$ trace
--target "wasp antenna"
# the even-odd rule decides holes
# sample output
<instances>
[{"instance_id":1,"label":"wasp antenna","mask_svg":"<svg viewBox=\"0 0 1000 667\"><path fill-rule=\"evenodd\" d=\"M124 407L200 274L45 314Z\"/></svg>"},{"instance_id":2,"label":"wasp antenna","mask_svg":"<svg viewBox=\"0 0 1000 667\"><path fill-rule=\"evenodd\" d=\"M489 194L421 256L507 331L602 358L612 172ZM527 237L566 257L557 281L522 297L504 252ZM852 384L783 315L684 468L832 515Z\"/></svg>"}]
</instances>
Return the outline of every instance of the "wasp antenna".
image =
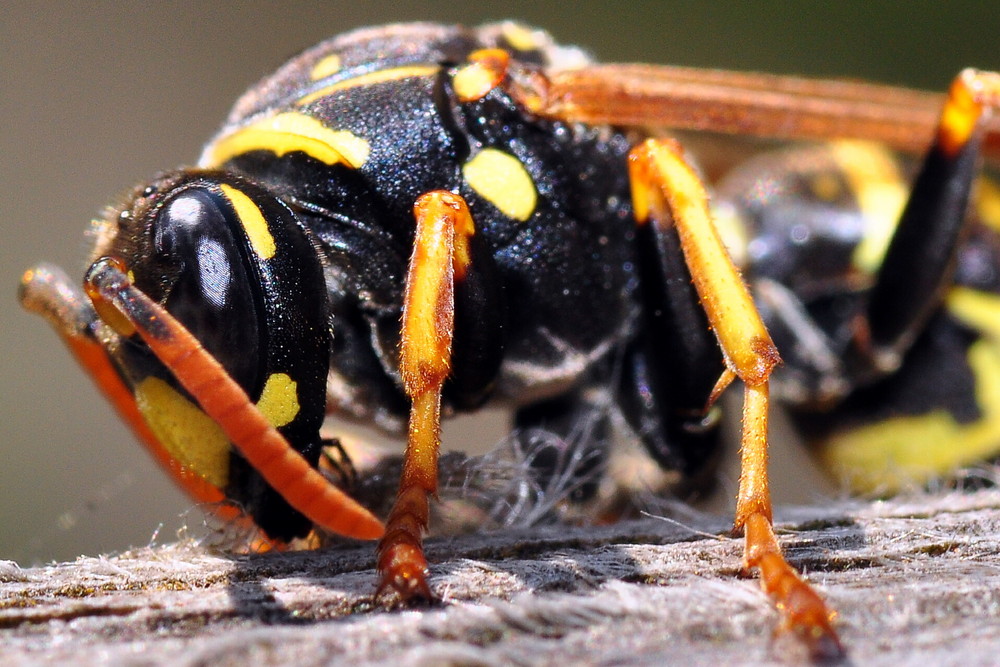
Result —
<instances>
[{"instance_id":1,"label":"wasp antenna","mask_svg":"<svg viewBox=\"0 0 1000 667\"><path fill-rule=\"evenodd\" d=\"M184 489L195 499L212 507L213 513L227 520L235 520L240 515L234 507L225 503L225 497L221 491L171 455L152 431L137 408L132 391L126 386L104 348L94 337L90 329L98 317L87 298L62 270L52 265L42 264L28 270L23 274L19 292L19 299L23 307L45 317L64 341L72 355L141 441L159 465Z\"/></svg>"},{"instance_id":2,"label":"wasp antenna","mask_svg":"<svg viewBox=\"0 0 1000 667\"><path fill-rule=\"evenodd\" d=\"M377 539L384 533L382 523L366 509L330 483L302 457L261 413L243 390L185 327L164 309L130 283L124 263L117 259L105 257L94 263L85 279L85 289L102 317L111 309L146 342L152 351L197 401L208 416L217 422L235 447L290 504L318 525L344 536L360 539Z\"/></svg>"}]
</instances>

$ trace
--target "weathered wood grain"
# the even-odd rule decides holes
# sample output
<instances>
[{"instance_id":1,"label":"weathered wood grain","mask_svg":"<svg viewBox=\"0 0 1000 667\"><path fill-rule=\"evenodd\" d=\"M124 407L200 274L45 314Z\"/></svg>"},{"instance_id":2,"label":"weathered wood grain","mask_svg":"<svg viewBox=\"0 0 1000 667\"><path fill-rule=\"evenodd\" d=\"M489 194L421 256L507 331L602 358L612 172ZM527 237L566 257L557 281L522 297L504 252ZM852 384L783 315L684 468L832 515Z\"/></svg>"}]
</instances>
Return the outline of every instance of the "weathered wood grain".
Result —
<instances>
[{"instance_id":1,"label":"weathered wood grain","mask_svg":"<svg viewBox=\"0 0 1000 667\"><path fill-rule=\"evenodd\" d=\"M683 525L652 519L601 528L544 528L431 540L428 553L435 563L431 583L443 602L427 608L387 611L371 603L374 581L371 546L344 545L315 552L228 557L189 542L35 568L0 562L0 664L173 664L177 665L466 664L474 665L611 663L724 665L794 662L803 658L796 643L771 634L779 618L754 581L738 577L742 541L727 537L724 519L692 518ZM1000 660L1000 492L988 490L872 503L838 504L779 512L786 551L840 612L839 627L854 663L860 665L994 664Z\"/></svg>"}]
</instances>

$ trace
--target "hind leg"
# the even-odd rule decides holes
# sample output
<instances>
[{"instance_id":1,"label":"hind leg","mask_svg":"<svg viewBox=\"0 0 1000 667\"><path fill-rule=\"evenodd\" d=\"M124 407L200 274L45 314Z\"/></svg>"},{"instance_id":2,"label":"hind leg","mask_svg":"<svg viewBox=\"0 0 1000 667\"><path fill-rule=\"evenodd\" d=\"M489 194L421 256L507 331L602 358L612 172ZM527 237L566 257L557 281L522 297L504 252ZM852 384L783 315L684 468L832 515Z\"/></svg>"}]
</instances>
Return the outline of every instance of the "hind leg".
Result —
<instances>
[{"instance_id":1,"label":"hind leg","mask_svg":"<svg viewBox=\"0 0 1000 667\"><path fill-rule=\"evenodd\" d=\"M677 145L667 140L649 140L630 154L630 171L636 217L640 227L654 225L653 233L667 235L671 227L676 229L685 261L708 320L722 350L725 367L706 401L710 406L733 380L739 378L745 386L741 448L741 472L734 528L745 533L745 567L758 570L763 589L774 598L785 619L785 625L804 638L816 656L842 655L841 645L832 625L833 612L785 559L772 529L772 512L767 465L768 382L772 369L781 360L737 271L733 265L710 218L704 186L684 160Z\"/></svg>"}]
</instances>

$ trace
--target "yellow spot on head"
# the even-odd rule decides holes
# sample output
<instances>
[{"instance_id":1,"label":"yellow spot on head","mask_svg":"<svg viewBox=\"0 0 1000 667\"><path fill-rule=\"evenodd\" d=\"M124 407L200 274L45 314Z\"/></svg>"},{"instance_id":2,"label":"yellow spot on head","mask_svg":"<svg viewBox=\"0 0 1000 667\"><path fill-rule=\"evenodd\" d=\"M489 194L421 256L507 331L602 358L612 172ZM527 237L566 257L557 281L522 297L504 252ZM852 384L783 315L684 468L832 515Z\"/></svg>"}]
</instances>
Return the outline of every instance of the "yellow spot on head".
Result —
<instances>
[{"instance_id":1,"label":"yellow spot on head","mask_svg":"<svg viewBox=\"0 0 1000 667\"><path fill-rule=\"evenodd\" d=\"M341 69L342 63L339 54L330 54L321 59L313 66L310 75L313 80L319 80L336 73Z\"/></svg>"},{"instance_id":2,"label":"yellow spot on head","mask_svg":"<svg viewBox=\"0 0 1000 667\"><path fill-rule=\"evenodd\" d=\"M471 188L499 209L502 213L516 220L527 221L536 209L537 193L530 175L522 163L513 155L494 148L485 148L463 165L463 176Z\"/></svg>"},{"instance_id":3,"label":"yellow spot on head","mask_svg":"<svg viewBox=\"0 0 1000 667\"><path fill-rule=\"evenodd\" d=\"M276 251L276 244L265 219L258 206L243 192L226 184L221 184L221 189L233 206L255 253L262 259L271 259Z\"/></svg>"},{"instance_id":4,"label":"yellow spot on head","mask_svg":"<svg viewBox=\"0 0 1000 667\"><path fill-rule=\"evenodd\" d=\"M289 152L300 151L327 165L342 164L357 169L364 165L370 154L370 146L367 141L346 130L331 130L314 117L298 112L286 112L265 118L220 137L207 147L199 163L204 167L217 167L236 156L255 150L267 150L279 157Z\"/></svg>"},{"instance_id":5,"label":"yellow spot on head","mask_svg":"<svg viewBox=\"0 0 1000 667\"><path fill-rule=\"evenodd\" d=\"M277 428L292 422L299 413L300 407L297 395L297 383L288 375L284 373L274 373L268 377L257 404L257 408L272 425Z\"/></svg>"},{"instance_id":6,"label":"yellow spot on head","mask_svg":"<svg viewBox=\"0 0 1000 667\"><path fill-rule=\"evenodd\" d=\"M228 439L219 425L194 404L161 379L154 377L148 377L137 384L134 394L137 406L156 438L170 455L184 467L191 470L211 484L221 489L228 483L229 461L231 450Z\"/></svg>"}]
</instances>

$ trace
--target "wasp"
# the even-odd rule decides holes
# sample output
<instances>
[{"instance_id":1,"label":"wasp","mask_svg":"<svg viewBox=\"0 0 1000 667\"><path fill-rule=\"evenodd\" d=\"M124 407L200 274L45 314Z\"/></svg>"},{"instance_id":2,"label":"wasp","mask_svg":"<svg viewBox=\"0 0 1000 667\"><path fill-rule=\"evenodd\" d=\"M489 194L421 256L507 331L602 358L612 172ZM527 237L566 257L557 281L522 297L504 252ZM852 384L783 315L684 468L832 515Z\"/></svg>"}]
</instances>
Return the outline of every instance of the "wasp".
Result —
<instances>
[{"instance_id":1,"label":"wasp","mask_svg":"<svg viewBox=\"0 0 1000 667\"><path fill-rule=\"evenodd\" d=\"M718 397L737 379L744 385L740 478L735 527L746 535L745 562L816 655L841 652L830 608L785 559L773 530L767 468L767 422L773 400L788 406L823 458L858 488L887 489L1000 451L1000 229L986 185L969 214L981 151L995 155L997 134L989 116L1000 96L1000 76L962 71L945 97L879 86L644 65L595 65L578 49L556 45L546 33L509 22L473 28L416 23L360 30L321 43L292 59L241 97L194 167L162 173L108 208L92 227L95 244L81 290L57 268L42 264L24 273L20 301L48 319L157 460L192 497L251 520L276 547L322 530L377 542L378 593L394 591L405 600L432 597L421 543L438 483L440 422L450 415L498 402L512 406L518 434L540 429L564 436L584 417L597 425L581 443L598 467L607 457L607 423L617 415L680 490L709 478L720 447ZM330 459L339 444L319 434L329 415L406 435L398 492L384 522L323 471L349 472L349 461ZM820 142L762 155L711 177L716 193L710 200L704 171L668 131L691 131ZM926 153L909 190L887 148ZM540 456L537 474L552 473Z\"/></svg>"}]
</instances>

